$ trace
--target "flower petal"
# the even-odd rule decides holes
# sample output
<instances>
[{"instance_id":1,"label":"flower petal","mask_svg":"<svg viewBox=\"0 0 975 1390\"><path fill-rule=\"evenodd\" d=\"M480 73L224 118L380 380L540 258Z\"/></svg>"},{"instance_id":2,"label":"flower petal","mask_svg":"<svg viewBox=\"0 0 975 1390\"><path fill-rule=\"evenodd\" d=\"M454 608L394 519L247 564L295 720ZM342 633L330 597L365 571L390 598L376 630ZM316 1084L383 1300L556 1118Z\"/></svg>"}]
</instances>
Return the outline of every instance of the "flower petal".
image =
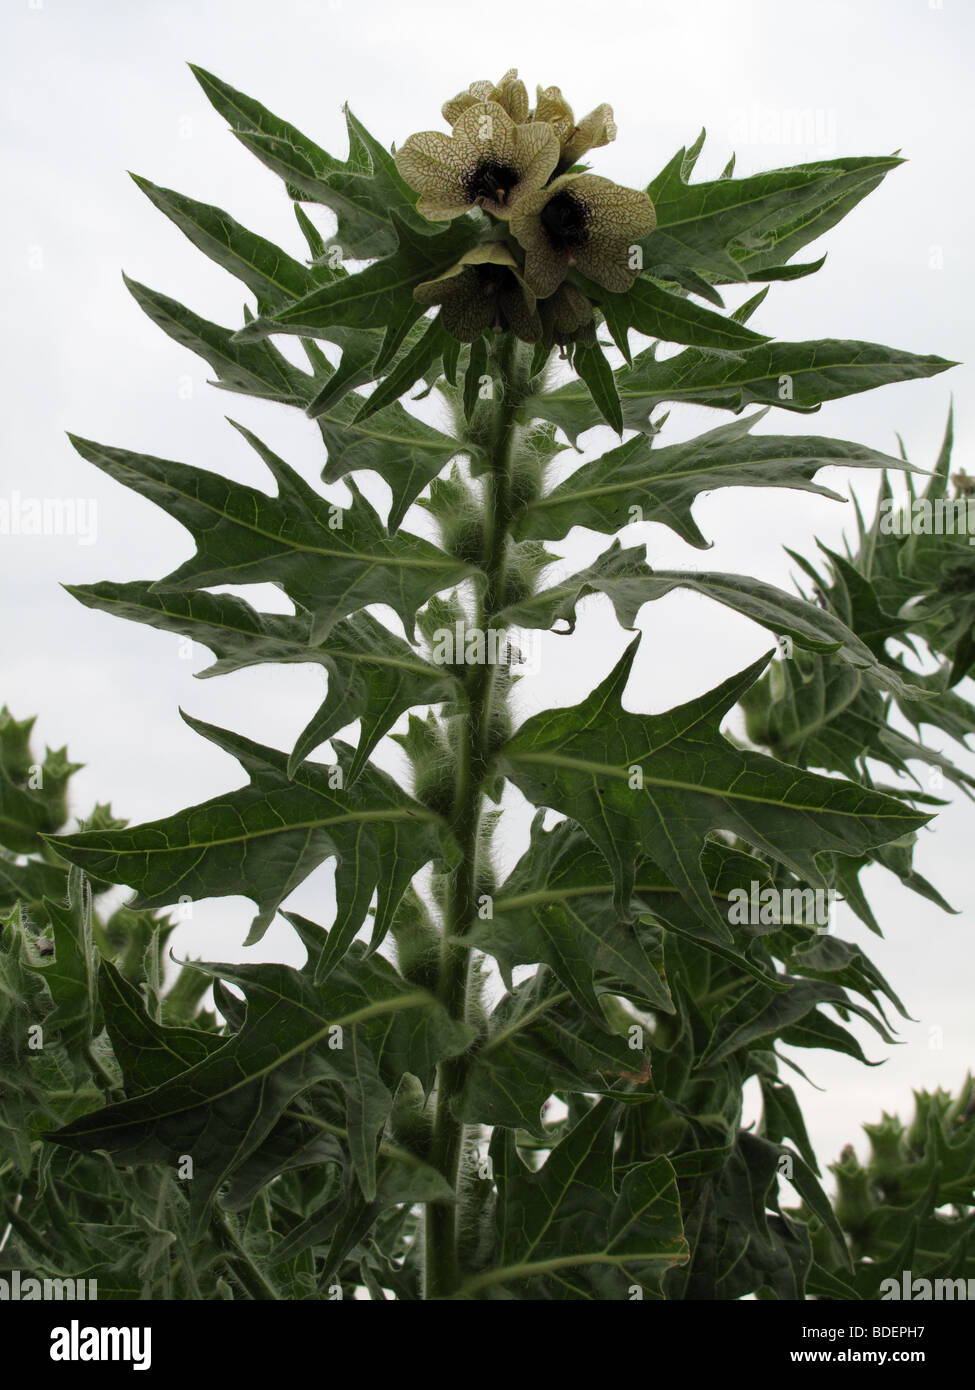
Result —
<instances>
[{"instance_id":1,"label":"flower petal","mask_svg":"<svg viewBox=\"0 0 975 1390\"><path fill-rule=\"evenodd\" d=\"M539 308L544 330L544 341L551 343L556 342L562 345L574 341L591 342L595 340L595 323L592 304L580 290L571 284L563 283L551 297L540 302Z\"/></svg>"},{"instance_id":2,"label":"flower petal","mask_svg":"<svg viewBox=\"0 0 975 1390\"><path fill-rule=\"evenodd\" d=\"M636 277L636 270L630 264L632 246L652 232L657 222L652 202L646 193L619 185L597 175L581 174L572 181L572 195L586 207L589 219L585 244L574 251L574 262L584 274L611 291L621 292L630 288Z\"/></svg>"},{"instance_id":3,"label":"flower petal","mask_svg":"<svg viewBox=\"0 0 975 1390\"><path fill-rule=\"evenodd\" d=\"M441 109L445 121L452 126L456 123L463 111L473 104L478 98L468 89L450 100L444 103Z\"/></svg>"},{"instance_id":4,"label":"flower petal","mask_svg":"<svg viewBox=\"0 0 975 1390\"><path fill-rule=\"evenodd\" d=\"M442 302L441 319L444 329L454 338L463 343L472 343L496 322L498 307L497 295L491 290L481 285L472 271L465 271L462 280L462 289Z\"/></svg>"},{"instance_id":5,"label":"flower petal","mask_svg":"<svg viewBox=\"0 0 975 1390\"><path fill-rule=\"evenodd\" d=\"M486 210L503 219L508 219L512 207L524 194L541 188L555 169L559 156L559 145L550 126L532 124L516 125L498 102L477 102L462 113L454 129L453 138L469 173L467 193L480 189L475 198ZM504 172L505 180L499 184L497 194L492 196L488 185L476 183L475 176L479 169Z\"/></svg>"},{"instance_id":6,"label":"flower petal","mask_svg":"<svg viewBox=\"0 0 975 1390\"><path fill-rule=\"evenodd\" d=\"M517 263L508 246L502 243L482 243L463 255L457 263L441 276L418 285L414 291L415 301L426 306L440 303L443 328L461 342L472 342L486 329L501 322L526 341L535 342L541 337L542 324L537 312L535 298L520 276ZM488 266L498 267L494 273L484 273Z\"/></svg>"},{"instance_id":7,"label":"flower petal","mask_svg":"<svg viewBox=\"0 0 975 1390\"><path fill-rule=\"evenodd\" d=\"M528 120L529 102L527 90L524 84L518 77L517 69L513 68L508 70L486 99L495 101L501 104L515 123L520 124Z\"/></svg>"},{"instance_id":8,"label":"flower petal","mask_svg":"<svg viewBox=\"0 0 975 1390\"><path fill-rule=\"evenodd\" d=\"M534 296L526 293L520 283L514 282L514 276L512 287L501 291L499 301L505 323L521 341L532 343L540 341L543 335L543 325Z\"/></svg>"},{"instance_id":9,"label":"flower petal","mask_svg":"<svg viewBox=\"0 0 975 1390\"><path fill-rule=\"evenodd\" d=\"M464 188L465 167L461 152L449 136L433 130L411 135L395 155L396 167L407 184L421 194L417 207L421 215L436 220L447 220L468 210L473 205Z\"/></svg>"},{"instance_id":10,"label":"flower petal","mask_svg":"<svg viewBox=\"0 0 975 1390\"><path fill-rule=\"evenodd\" d=\"M445 283L461 274L469 267L491 263L517 271L518 265L509 248L503 243L484 242L477 245L462 255L456 263L441 275L416 286L414 296L417 302L429 305L440 302L440 287L447 288Z\"/></svg>"},{"instance_id":11,"label":"flower petal","mask_svg":"<svg viewBox=\"0 0 975 1390\"><path fill-rule=\"evenodd\" d=\"M502 106L515 123L526 122L529 110L528 95L523 82L518 79L517 69L513 68L507 71L497 84L487 81L481 81L470 84L469 88L442 105L443 118L453 127L464 111L477 102L492 101Z\"/></svg>"},{"instance_id":12,"label":"flower petal","mask_svg":"<svg viewBox=\"0 0 975 1390\"><path fill-rule=\"evenodd\" d=\"M555 130L561 144L571 133L575 125L572 110L564 98L559 87L553 86L544 89L538 86L534 121L549 123Z\"/></svg>"},{"instance_id":13,"label":"flower petal","mask_svg":"<svg viewBox=\"0 0 975 1390\"><path fill-rule=\"evenodd\" d=\"M563 142L560 164L568 167L575 163L591 149L604 146L616 138L617 130L611 105L603 103L583 118Z\"/></svg>"},{"instance_id":14,"label":"flower petal","mask_svg":"<svg viewBox=\"0 0 975 1390\"><path fill-rule=\"evenodd\" d=\"M541 190L523 196L512 210L510 222L511 231L526 252L524 278L535 294L542 300L552 295L564 278L570 264L570 252L553 246L539 216L553 193L565 181L560 179Z\"/></svg>"},{"instance_id":15,"label":"flower petal","mask_svg":"<svg viewBox=\"0 0 975 1390\"><path fill-rule=\"evenodd\" d=\"M539 193L527 195L519 201L511 216L511 229L526 253L524 277L531 290L541 299L549 298L564 279L570 264L570 252L553 247L538 215L547 202L547 189Z\"/></svg>"},{"instance_id":16,"label":"flower petal","mask_svg":"<svg viewBox=\"0 0 975 1390\"><path fill-rule=\"evenodd\" d=\"M593 174L561 175L539 192L521 198L511 214L511 230L526 252L525 277L532 289L543 299L552 294L573 262L589 277L613 292L630 288L637 273L630 265L632 244L649 234L657 222L649 196Z\"/></svg>"}]
</instances>

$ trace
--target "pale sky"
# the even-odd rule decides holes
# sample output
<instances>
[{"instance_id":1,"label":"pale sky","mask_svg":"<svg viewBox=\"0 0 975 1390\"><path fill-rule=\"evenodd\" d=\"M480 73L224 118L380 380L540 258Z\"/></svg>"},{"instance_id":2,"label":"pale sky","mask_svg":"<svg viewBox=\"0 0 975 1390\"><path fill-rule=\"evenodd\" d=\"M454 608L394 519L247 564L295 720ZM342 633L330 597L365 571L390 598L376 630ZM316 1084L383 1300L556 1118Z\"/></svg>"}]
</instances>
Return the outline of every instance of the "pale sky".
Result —
<instances>
[{"instance_id":1,"label":"pale sky","mask_svg":"<svg viewBox=\"0 0 975 1390\"><path fill-rule=\"evenodd\" d=\"M241 784L240 768L182 724L177 709L287 749L325 693L317 667L263 667L200 683L191 678L211 660L202 648L183 659L178 638L83 609L58 586L164 576L192 552L188 534L159 510L77 458L64 431L221 471L273 491L270 480L223 415L232 414L315 482L323 461L315 427L296 412L212 390L206 365L156 330L123 288L121 270L223 324L239 324L247 291L188 244L126 176L126 169L226 210L300 257L305 251L281 184L231 137L185 65L194 61L251 95L344 158L343 101L386 144L440 124L440 103L470 82L516 66L529 86L559 84L578 113L611 101L620 135L594 158L595 171L640 188L705 125L709 136L695 177L716 177L734 149L739 174L835 156L902 152L910 160L800 260L830 253L819 275L773 288L751 325L781 338L851 337L973 363L973 197L962 152L972 128L973 9L962 0L859 0L855 5L768 0L621 0L611 5L513 0L416 4L361 0L141 0L7 0L2 15L5 214L2 225L4 498L79 499L96 528L84 536L0 536L0 577L6 636L0 696L19 718L37 711L39 736L87 765L74 781L76 812L106 800L134 823L156 818ZM887 1110L910 1114L912 1086L958 1086L974 1058L971 842L975 808L961 798L921 838L915 863L961 912L950 918L878 870L867 881L886 939L850 927L918 1021L903 1024L896 1049L855 1024L874 1069L824 1051L797 1057L822 1092L794 1079L822 1163ZM698 500L693 513L714 549L695 552L659 525L628 527L625 544L647 543L651 565L747 572L791 589L790 546L813 556L815 536L836 548L853 508L802 493L728 489ZM680 592L642 610L643 647L627 697L630 708L656 712L700 694L771 647L768 633L705 599ZM957 406L956 463L972 470L974 367L965 364L941 376L848 398L808 418L777 411L761 429L834 435L896 453L896 430L920 467L934 462L952 392ZM603 598L588 600L574 642L545 638L540 671L520 688L518 715L579 700L609 669L627 641ZM175 936L176 952L225 960L240 958L253 904L227 897L198 904ZM287 906L328 925L333 899L328 865L301 884ZM731 417L703 407L673 410L664 443L705 431ZM246 958L303 959L290 927L280 921ZM582 568L609 540L576 530L564 548L568 569ZM818 480L871 499L877 479L828 469ZM516 795L505 860L519 855L529 814ZM589 458L613 444L603 430L582 437ZM283 607L276 590L249 591L250 601ZM385 488L373 478L365 490L380 502Z\"/></svg>"}]
</instances>

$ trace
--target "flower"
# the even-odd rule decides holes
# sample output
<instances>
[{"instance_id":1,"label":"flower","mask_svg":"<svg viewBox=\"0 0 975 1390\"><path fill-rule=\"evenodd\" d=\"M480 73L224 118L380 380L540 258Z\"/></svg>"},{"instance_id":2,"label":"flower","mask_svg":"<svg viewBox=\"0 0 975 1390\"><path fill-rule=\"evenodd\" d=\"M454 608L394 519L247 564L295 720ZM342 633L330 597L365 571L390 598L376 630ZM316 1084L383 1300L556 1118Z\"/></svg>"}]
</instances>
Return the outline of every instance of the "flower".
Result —
<instances>
[{"instance_id":1,"label":"flower","mask_svg":"<svg viewBox=\"0 0 975 1390\"><path fill-rule=\"evenodd\" d=\"M468 211L478 204L499 218L508 219L513 205L526 193L541 189L558 164L560 145L552 127L544 123L516 124L501 104L495 101L476 101L461 112L451 136L431 130L410 136L394 158L402 178L421 195L417 205L420 214L434 220L448 220Z\"/></svg>"},{"instance_id":2,"label":"flower","mask_svg":"<svg viewBox=\"0 0 975 1390\"><path fill-rule=\"evenodd\" d=\"M577 124L572 111L558 87L553 86L544 89L537 87L537 101L532 120L552 124L559 139L561 150L557 173L562 174L591 149L603 146L615 139L617 132L612 107L603 102Z\"/></svg>"},{"instance_id":3,"label":"flower","mask_svg":"<svg viewBox=\"0 0 975 1390\"><path fill-rule=\"evenodd\" d=\"M643 192L620 186L605 178L587 173L560 176L542 189L525 194L511 211L511 232L526 251L525 278L532 290L542 299L552 295L564 278L570 265L576 265L585 276L614 292L629 290L637 275L631 264L631 245L650 234L657 222L651 199Z\"/></svg>"},{"instance_id":4,"label":"flower","mask_svg":"<svg viewBox=\"0 0 975 1390\"><path fill-rule=\"evenodd\" d=\"M591 302L579 289L567 283L562 283L553 295L540 301L538 306L542 325L542 341L549 347L557 343L563 349L568 343L578 342L591 346L596 342L596 326Z\"/></svg>"},{"instance_id":5,"label":"flower","mask_svg":"<svg viewBox=\"0 0 975 1390\"><path fill-rule=\"evenodd\" d=\"M537 342L542 336L542 323L537 310L535 296L524 282L517 263L507 246L500 243L482 243L468 252L444 275L418 285L414 291L414 300L423 305L440 304L443 327L453 337L462 342L474 342L487 328L510 329L524 342Z\"/></svg>"},{"instance_id":6,"label":"flower","mask_svg":"<svg viewBox=\"0 0 975 1390\"><path fill-rule=\"evenodd\" d=\"M524 123L528 120L529 106L528 95L524 83L518 80L517 69L510 69L496 85L488 81L473 82L466 91L460 93L442 106L442 114L449 125L454 126L462 113L474 103L492 101L500 104L515 123Z\"/></svg>"}]
</instances>

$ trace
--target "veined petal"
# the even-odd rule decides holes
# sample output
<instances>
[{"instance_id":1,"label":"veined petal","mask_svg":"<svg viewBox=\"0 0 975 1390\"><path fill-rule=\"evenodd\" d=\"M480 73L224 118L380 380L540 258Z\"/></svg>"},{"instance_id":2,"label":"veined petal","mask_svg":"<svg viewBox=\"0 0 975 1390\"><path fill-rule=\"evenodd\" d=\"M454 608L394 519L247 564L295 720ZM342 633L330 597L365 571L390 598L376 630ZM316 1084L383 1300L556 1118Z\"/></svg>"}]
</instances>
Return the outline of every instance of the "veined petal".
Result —
<instances>
[{"instance_id":1,"label":"veined petal","mask_svg":"<svg viewBox=\"0 0 975 1390\"><path fill-rule=\"evenodd\" d=\"M561 143L568 138L574 127L574 118L571 108L564 98L559 87L553 86L544 89L538 85L534 118L535 122L545 122L553 127Z\"/></svg>"},{"instance_id":2,"label":"veined petal","mask_svg":"<svg viewBox=\"0 0 975 1390\"><path fill-rule=\"evenodd\" d=\"M397 168L406 182L420 193L418 209L425 216L440 220L455 217L478 204L495 216L507 220L511 207L524 193L540 189L555 170L559 157L559 143L550 125L516 124L497 101L474 101L461 112L450 137L434 131L410 136L396 156Z\"/></svg>"},{"instance_id":3,"label":"veined petal","mask_svg":"<svg viewBox=\"0 0 975 1390\"><path fill-rule=\"evenodd\" d=\"M448 220L465 212L473 205L465 191L464 181L466 170L462 152L451 138L439 132L428 131L411 135L394 156L397 169L407 184L422 194L416 206L421 215L434 220Z\"/></svg>"},{"instance_id":4,"label":"veined petal","mask_svg":"<svg viewBox=\"0 0 975 1390\"><path fill-rule=\"evenodd\" d=\"M501 106L516 124L527 121L529 109L528 94L523 82L518 79L517 68L508 70L497 84L486 81L473 82L466 91L460 93L442 106L442 114L449 125L454 126L464 111L477 102L493 101Z\"/></svg>"},{"instance_id":5,"label":"veined petal","mask_svg":"<svg viewBox=\"0 0 975 1390\"><path fill-rule=\"evenodd\" d=\"M414 291L414 297L420 302L430 304L439 302L436 298L426 297L428 290L463 273L467 267L491 263L518 271L518 264L510 250L504 243L485 242L477 245L467 252L449 269L440 276L418 285Z\"/></svg>"},{"instance_id":6,"label":"veined petal","mask_svg":"<svg viewBox=\"0 0 975 1390\"><path fill-rule=\"evenodd\" d=\"M588 211L590 218L587 241L574 253L574 262L585 275L612 291L625 291L631 287L636 277L636 271L630 264L632 246L652 232L656 224L656 217L652 202L645 192L628 188L596 175L582 174L576 179L571 196L581 200Z\"/></svg>"},{"instance_id":7,"label":"veined petal","mask_svg":"<svg viewBox=\"0 0 975 1390\"><path fill-rule=\"evenodd\" d=\"M519 79L517 69L513 68L508 70L486 99L496 101L501 104L516 124L527 122L529 110L529 102L527 90L524 83Z\"/></svg>"},{"instance_id":8,"label":"veined petal","mask_svg":"<svg viewBox=\"0 0 975 1390\"><path fill-rule=\"evenodd\" d=\"M591 149L604 146L615 139L617 132L612 107L606 103L602 103L579 122L570 133L567 139L563 142L560 163L568 167L575 163Z\"/></svg>"},{"instance_id":9,"label":"veined petal","mask_svg":"<svg viewBox=\"0 0 975 1390\"><path fill-rule=\"evenodd\" d=\"M543 327L543 340L549 344L557 343L561 346L577 341L589 344L595 341L595 322L592 304L577 287L563 282L552 296L539 302L539 310Z\"/></svg>"},{"instance_id":10,"label":"veined petal","mask_svg":"<svg viewBox=\"0 0 975 1390\"><path fill-rule=\"evenodd\" d=\"M525 278L540 298L547 298L561 282L570 264L576 264L587 276L608 289L620 292L631 287L637 273L629 265L632 245L653 230L656 220L652 203L645 193L623 187L598 175L562 175L538 193L526 195L512 212L511 230L526 252Z\"/></svg>"},{"instance_id":11,"label":"veined petal","mask_svg":"<svg viewBox=\"0 0 975 1390\"><path fill-rule=\"evenodd\" d=\"M559 145L550 126L532 124L516 125L498 102L477 102L464 111L455 126L453 138L462 150L467 169L466 189L486 210L503 219L510 217L511 206L526 193L540 189L554 171L559 157Z\"/></svg>"},{"instance_id":12,"label":"veined petal","mask_svg":"<svg viewBox=\"0 0 975 1390\"><path fill-rule=\"evenodd\" d=\"M469 88L468 90L460 93L455 97L444 103L441 109L445 120L451 127L455 124L464 110L475 103L478 99Z\"/></svg>"},{"instance_id":13,"label":"veined petal","mask_svg":"<svg viewBox=\"0 0 975 1390\"><path fill-rule=\"evenodd\" d=\"M522 342L535 343L543 338L543 324L534 295L529 292L520 278L512 276L513 281L518 280L516 284L500 292L499 300L503 321Z\"/></svg>"},{"instance_id":14,"label":"veined petal","mask_svg":"<svg viewBox=\"0 0 975 1390\"><path fill-rule=\"evenodd\" d=\"M486 329L493 327L509 327L525 341L536 342L542 335L542 322L537 312L535 298L521 277L516 260L507 246L501 243L483 243L468 252L444 274L417 286L413 297L422 305L441 304L441 320L446 331L461 342L472 342Z\"/></svg>"},{"instance_id":15,"label":"veined petal","mask_svg":"<svg viewBox=\"0 0 975 1390\"><path fill-rule=\"evenodd\" d=\"M565 172L589 150L607 144L616 137L617 131L611 106L603 102L576 124L571 107L557 86L538 88L536 106L533 116L533 121L551 124L559 139L561 150L557 173Z\"/></svg>"}]
</instances>

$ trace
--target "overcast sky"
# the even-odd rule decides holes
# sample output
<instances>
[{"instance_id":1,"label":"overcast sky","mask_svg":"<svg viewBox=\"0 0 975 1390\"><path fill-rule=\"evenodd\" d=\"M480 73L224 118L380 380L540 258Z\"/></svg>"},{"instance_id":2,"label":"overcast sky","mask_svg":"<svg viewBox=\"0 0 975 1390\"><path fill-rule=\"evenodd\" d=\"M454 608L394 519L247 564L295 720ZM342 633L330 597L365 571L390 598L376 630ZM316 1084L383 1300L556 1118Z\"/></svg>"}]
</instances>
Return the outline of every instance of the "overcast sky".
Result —
<instances>
[{"instance_id":1,"label":"overcast sky","mask_svg":"<svg viewBox=\"0 0 975 1390\"><path fill-rule=\"evenodd\" d=\"M127 169L224 209L300 257L305 251L281 184L230 136L185 65L206 66L344 158L343 101L387 144L440 124L440 103L470 82L517 66L529 86L559 84L578 114L608 100L617 112L618 141L595 155L596 171L640 188L705 125L709 136L695 177L716 177L734 149L740 174L838 155L905 154L910 160L801 260L830 252L819 275L774 288L751 324L782 339L849 337L973 363L973 195L964 152L972 129L973 12L963 0L859 0L855 5L768 0L619 0L607 6L572 0L461 0L421 5L383 0L187 0L7 0L3 8L4 187L3 252L3 498L81 499L96 528L81 536L0 536L0 580L5 616L1 697L18 717L37 712L39 737L87 764L73 784L78 815L100 799L134 822L153 819L241 784L239 767L183 725L177 708L287 750L323 695L324 677L317 667L264 667L201 683L192 679L211 659L200 647L185 659L178 638L83 609L58 585L161 577L192 553L188 533L159 510L77 458L63 432L208 467L273 491L269 478L223 415L243 421L314 482L323 462L315 428L296 412L212 390L205 364L158 332L125 291L121 270L223 324L239 324L246 291L189 245L125 175ZM962 799L922 835L915 862L960 911L950 918L878 871L866 880L887 938L850 926L914 1015L896 1049L858 1027L875 1070L822 1051L798 1058L823 1092L794 1079L823 1162L884 1110L910 1112L912 1086L958 1086L975 1059L971 875L972 805ZM743 571L791 588L787 545L812 555L815 536L836 547L853 508L805 494L740 489L702 497L693 511L713 550L698 553L655 524L628 528L625 543L647 543L651 565ZM767 632L702 598L676 593L641 612L644 643L628 696L629 707L654 713L702 693L770 648ZM915 464L932 465L953 392L958 407L956 461L972 470L972 365L933 378L852 397L808 418L780 412L764 429L837 435L895 453L898 430ZM519 714L582 699L627 641L603 598L588 601L574 641L543 640L541 670L519 689ZM243 898L198 903L175 937L178 954L238 959L254 906ZM299 887L288 906L328 925L333 870L326 865ZM247 958L303 959L290 928L280 920ZM701 407L671 413L669 440L692 436L730 417ZM563 551L574 570L605 549L607 538L576 530ZM871 498L877 479L828 469L818 479ZM519 854L528 811L516 796L506 862ZM614 442L603 430L583 437L589 458ZM250 601L286 609L280 592L262 588Z\"/></svg>"}]
</instances>

